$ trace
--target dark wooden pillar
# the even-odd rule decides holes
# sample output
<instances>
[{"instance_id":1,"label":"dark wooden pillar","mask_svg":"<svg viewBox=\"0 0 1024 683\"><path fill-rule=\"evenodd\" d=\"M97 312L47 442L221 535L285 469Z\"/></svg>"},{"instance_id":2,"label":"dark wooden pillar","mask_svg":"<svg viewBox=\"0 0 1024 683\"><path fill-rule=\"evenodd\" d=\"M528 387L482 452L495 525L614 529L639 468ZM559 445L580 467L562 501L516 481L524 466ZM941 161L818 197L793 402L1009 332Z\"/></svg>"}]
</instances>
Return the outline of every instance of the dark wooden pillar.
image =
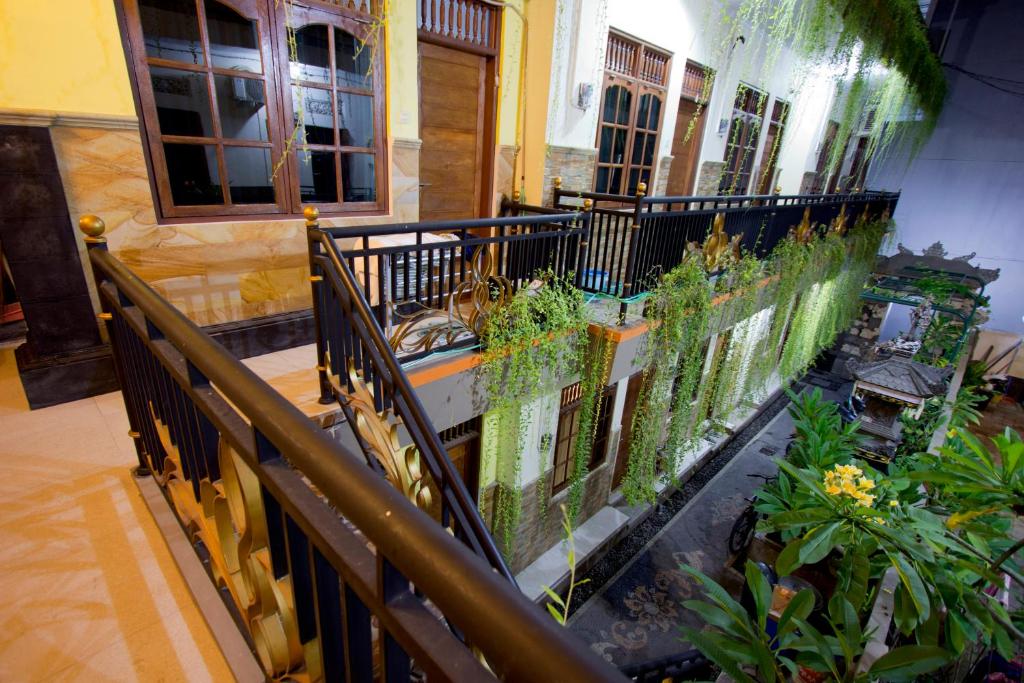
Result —
<instances>
[{"instance_id":1,"label":"dark wooden pillar","mask_svg":"<svg viewBox=\"0 0 1024 683\"><path fill-rule=\"evenodd\" d=\"M102 342L71 223L49 131L44 127L0 126L0 237L27 324L27 341L16 350L17 365L31 408L44 407L117 389L109 348Z\"/></svg>"}]
</instances>

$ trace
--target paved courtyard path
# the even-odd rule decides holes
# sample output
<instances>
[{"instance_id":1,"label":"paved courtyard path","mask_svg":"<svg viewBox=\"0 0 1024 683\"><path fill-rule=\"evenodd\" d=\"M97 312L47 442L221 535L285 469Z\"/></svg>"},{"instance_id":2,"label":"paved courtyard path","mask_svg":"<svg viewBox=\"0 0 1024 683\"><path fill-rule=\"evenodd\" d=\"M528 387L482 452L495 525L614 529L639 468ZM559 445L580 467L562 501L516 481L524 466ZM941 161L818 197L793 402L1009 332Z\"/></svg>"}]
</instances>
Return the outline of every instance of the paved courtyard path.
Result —
<instances>
[{"instance_id":1,"label":"paved courtyard path","mask_svg":"<svg viewBox=\"0 0 1024 683\"><path fill-rule=\"evenodd\" d=\"M736 594L740 588L725 571L724 564L728 557L728 538L734 522L762 482L751 474L771 476L778 470L773 458L783 455L793 429L788 410L782 410L765 426L629 561L588 599L570 619L569 627L587 642L593 650L618 667L639 664L683 653L692 648L680 639L679 626L687 625L699 628L703 625L697 615L681 606L683 601L701 596L698 585L679 569L680 565L692 566L714 578ZM823 390L826 398L838 398L837 392Z\"/></svg>"}]
</instances>

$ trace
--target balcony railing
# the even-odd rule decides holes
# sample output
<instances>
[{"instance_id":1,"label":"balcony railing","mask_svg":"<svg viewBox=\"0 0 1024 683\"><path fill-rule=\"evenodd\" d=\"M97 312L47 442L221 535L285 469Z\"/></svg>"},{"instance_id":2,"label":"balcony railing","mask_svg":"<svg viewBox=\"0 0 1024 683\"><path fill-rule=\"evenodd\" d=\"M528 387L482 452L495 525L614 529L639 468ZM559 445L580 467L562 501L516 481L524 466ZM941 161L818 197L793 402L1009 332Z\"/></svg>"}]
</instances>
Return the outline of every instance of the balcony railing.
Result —
<instances>
[{"instance_id":1,"label":"balcony railing","mask_svg":"<svg viewBox=\"0 0 1024 683\"><path fill-rule=\"evenodd\" d=\"M739 245L763 258L807 215L810 225L823 230L843 212L853 221L866 212L869 218L876 219L885 211L893 212L900 194L870 192L854 194L811 195L689 196L646 196L644 187L635 195L618 195L563 189L556 178L553 194L553 207L563 210L577 209L588 199L592 204L592 218L586 262L579 284L585 291L601 293L626 300L653 289L660 276L682 262L689 245L703 243L718 215L724 220L724 232L730 239L739 235ZM625 315L627 302L622 301L620 311Z\"/></svg>"},{"instance_id":2,"label":"balcony railing","mask_svg":"<svg viewBox=\"0 0 1024 683\"><path fill-rule=\"evenodd\" d=\"M81 221L89 251L142 474L152 473L209 568L210 574L250 640L268 677L334 681L339 680L518 680L612 681L625 679L529 601L465 540L475 527L473 521L456 517L447 530L424 511L430 498L413 450L399 447L397 431L373 432L394 447L382 455L400 456L405 468L385 469L390 483L309 420L106 251L101 220L88 216ZM389 400L400 413L423 408L407 397L408 385L382 340L368 305L341 261L340 308L378 374L373 384L391 392ZM381 401L362 387L362 404L349 418L379 430L388 424L373 404ZM442 488L457 488L449 470L429 471ZM407 428L432 431L425 418Z\"/></svg>"}]
</instances>

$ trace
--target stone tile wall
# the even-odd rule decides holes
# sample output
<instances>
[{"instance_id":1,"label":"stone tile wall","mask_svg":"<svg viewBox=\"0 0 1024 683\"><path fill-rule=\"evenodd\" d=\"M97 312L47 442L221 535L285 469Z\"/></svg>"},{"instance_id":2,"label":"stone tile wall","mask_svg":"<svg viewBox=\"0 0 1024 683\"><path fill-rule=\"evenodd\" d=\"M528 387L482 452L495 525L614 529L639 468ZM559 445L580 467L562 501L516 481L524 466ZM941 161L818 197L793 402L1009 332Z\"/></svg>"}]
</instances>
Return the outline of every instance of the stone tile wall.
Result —
<instances>
[{"instance_id":1,"label":"stone tile wall","mask_svg":"<svg viewBox=\"0 0 1024 683\"><path fill-rule=\"evenodd\" d=\"M873 302L865 303L858 318L854 321L850 328L839 335L834 346L836 350L836 358L833 365L833 371L847 378L852 378L846 368L846 363L850 360L869 360L874 347L878 341L882 324L888 307L887 303Z\"/></svg>"},{"instance_id":2,"label":"stone tile wall","mask_svg":"<svg viewBox=\"0 0 1024 683\"><path fill-rule=\"evenodd\" d=\"M597 149L565 147L548 145L544 173L543 195L540 202L535 198L530 198L531 203L536 203L548 206L552 203L553 178L559 175L562 179L562 186L563 190L588 191L593 188Z\"/></svg>"},{"instance_id":3,"label":"stone tile wall","mask_svg":"<svg viewBox=\"0 0 1024 683\"><path fill-rule=\"evenodd\" d=\"M670 155L665 155L660 158L655 172L653 187L649 189L648 194L651 196L666 196L671 164L674 157Z\"/></svg>"},{"instance_id":4,"label":"stone tile wall","mask_svg":"<svg viewBox=\"0 0 1024 683\"><path fill-rule=\"evenodd\" d=\"M701 196L717 195L720 179L726 163L722 161L705 161L701 164L697 179L696 188L696 195Z\"/></svg>"}]
</instances>

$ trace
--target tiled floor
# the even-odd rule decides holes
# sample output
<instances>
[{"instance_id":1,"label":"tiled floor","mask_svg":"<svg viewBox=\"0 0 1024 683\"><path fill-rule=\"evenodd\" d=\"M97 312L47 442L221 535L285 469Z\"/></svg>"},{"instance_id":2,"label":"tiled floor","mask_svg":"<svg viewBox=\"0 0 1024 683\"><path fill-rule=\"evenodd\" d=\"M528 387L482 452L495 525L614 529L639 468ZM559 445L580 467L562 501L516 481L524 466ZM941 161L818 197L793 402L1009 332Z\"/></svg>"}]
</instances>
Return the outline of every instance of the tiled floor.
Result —
<instances>
[{"instance_id":1,"label":"tiled floor","mask_svg":"<svg viewBox=\"0 0 1024 683\"><path fill-rule=\"evenodd\" d=\"M136 460L120 395L115 393L30 412L17 375L12 348L0 349L0 681L176 681L231 680L231 673L187 589L128 471Z\"/></svg>"}]
</instances>

